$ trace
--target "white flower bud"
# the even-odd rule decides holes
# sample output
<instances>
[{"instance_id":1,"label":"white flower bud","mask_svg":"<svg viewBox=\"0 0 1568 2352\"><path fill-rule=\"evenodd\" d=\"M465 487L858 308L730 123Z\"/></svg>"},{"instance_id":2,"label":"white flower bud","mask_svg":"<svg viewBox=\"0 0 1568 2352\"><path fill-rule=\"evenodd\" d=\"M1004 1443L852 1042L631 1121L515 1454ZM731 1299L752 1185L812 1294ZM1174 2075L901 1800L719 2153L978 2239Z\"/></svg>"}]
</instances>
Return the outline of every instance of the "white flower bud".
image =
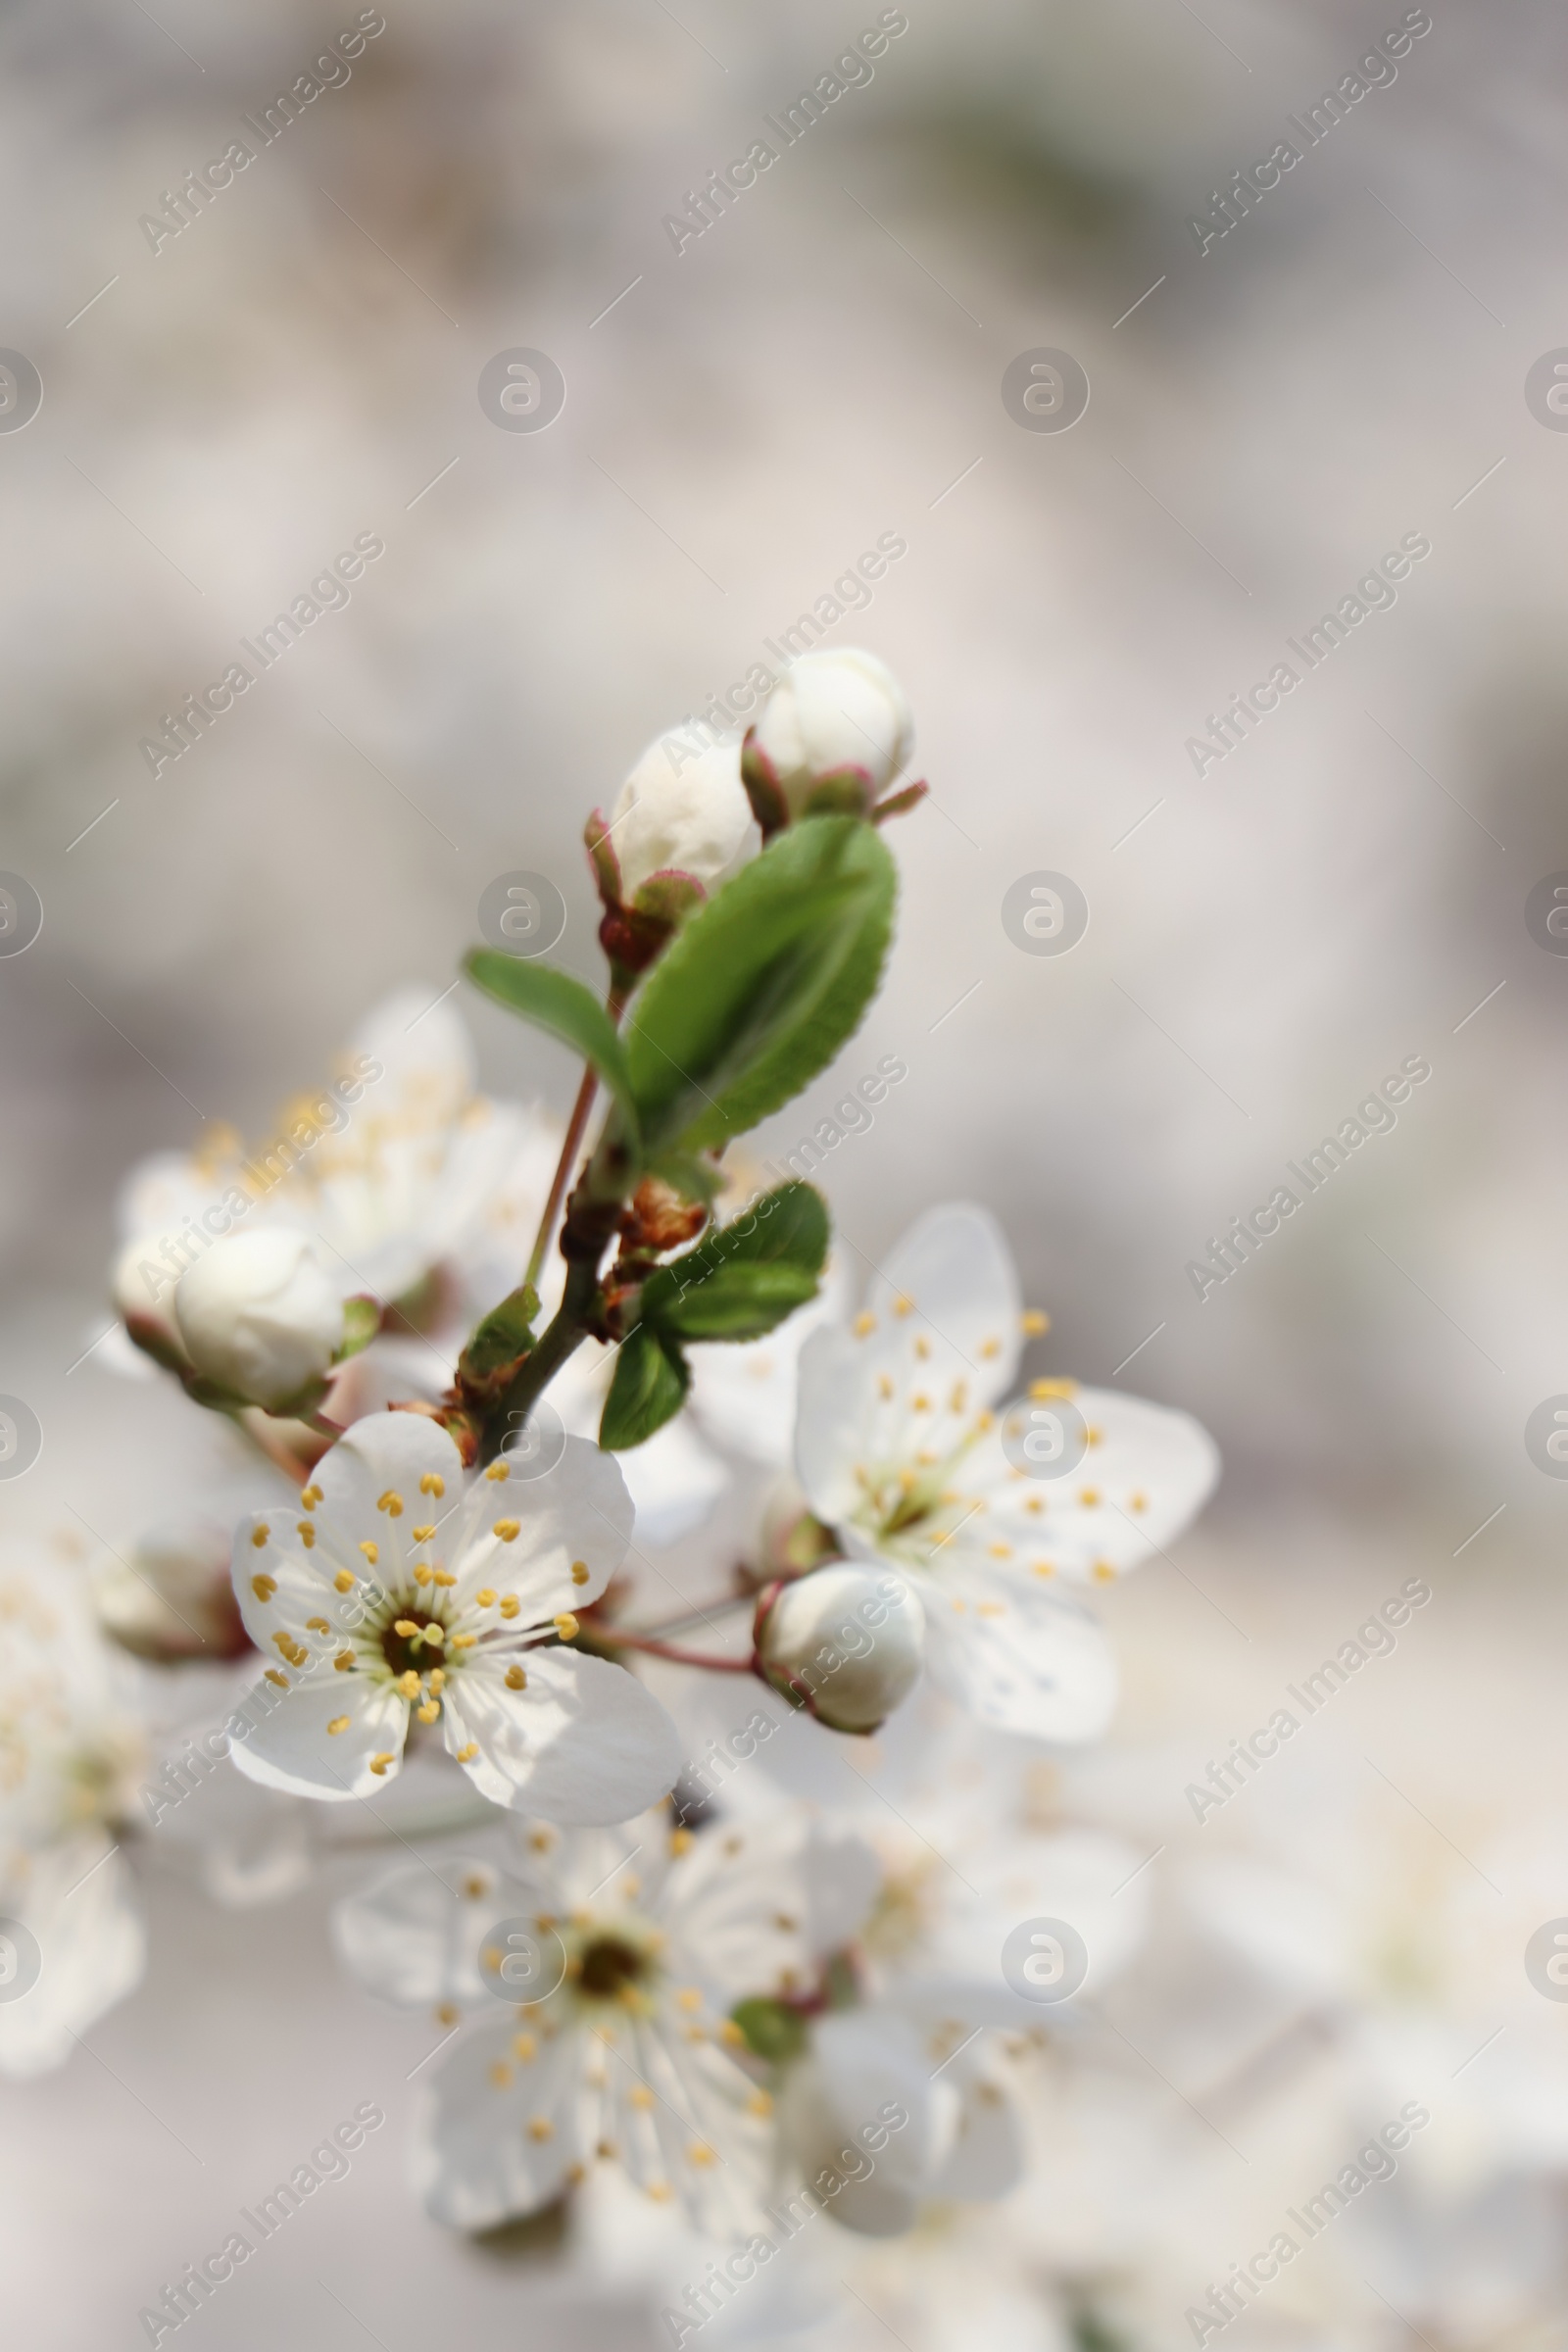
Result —
<instances>
[{"instance_id":1,"label":"white flower bud","mask_svg":"<svg viewBox=\"0 0 1568 2352\"><path fill-rule=\"evenodd\" d=\"M643 755L627 778L611 813L611 843L620 867L623 898L628 901L654 873L672 869L690 877L710 892L759 853L760 836L741 777L739 746L721 744L698 751L677 733L658 738Z\"/></svg>"},{"instance_id":2,"label":"white flower bud","mask_svg":"<svg viewBox=\"0 0 1568 2352\"><path fill-rule=\"evenodd\" d=\"M95 1598L100 1619L108 1633L124 1648L142 1657L170 1664L187 1658L233 1658L248 1646L234 1596L230 1573L231 1536L227 1525L199 1514L154 1527L135 1542L127 1560L112 1554L95 1575Z\"/></svg>"},{"instance_id":3,"label":"white flower bud","mask_svg":"<svg viewBox=\"0 0 1568 2352\"><path fill-rule=\"evenodd\" d=\"M309 1232L277 1224L220 1240L183 1274L175 1295L175 1312L185 1348L198 1371L221 1387L267 1409L284 1405L326 1372L345 1338L344 1296L320 1260Z\"/></svg>"},{"instance_id":4,"label":"white flower bud","mask_svg":"<svg viewBox=\"0 0 1568 2352\"><path fill-rule=\"evenodd\" d=\"M837 1563L784 1585L760 1602L755 1637L762 1669L777 1688L801 1700L828 1728L853 1733L873 1732L905 1697L920 1673L925 1617L913 1591L892 1569Z\"/></svg>"},{"instance_id":5,"label":"white flower bud","mask_svg":"<svg viewBox=\"0 0 1568 2352\"><path fill-rule=\"evenodd\" d=\"M149 1235L127 1242L116 1262L110 1285L114 1303L127 1328L144 1339L151 1339L177 1355L184 1352L174 1315L174 1296L179 1277L163 1258L158 1243Z\"/></svg>"},{"instance_id":6,"label":"white flower bud","mask_svg":"<svg viewBox=\"0 0 1568 2352\"><path fill-rule=\"evenodd\" d=\"M912 717L904 692L885 664L868 651L813 651L796 659L769 696L757 728L757 745L767 758L792 816L797 816L819 779L852 767L865 771L874 795L880 795L904 767L912 752Z\"/></svg>"}]
</instances>

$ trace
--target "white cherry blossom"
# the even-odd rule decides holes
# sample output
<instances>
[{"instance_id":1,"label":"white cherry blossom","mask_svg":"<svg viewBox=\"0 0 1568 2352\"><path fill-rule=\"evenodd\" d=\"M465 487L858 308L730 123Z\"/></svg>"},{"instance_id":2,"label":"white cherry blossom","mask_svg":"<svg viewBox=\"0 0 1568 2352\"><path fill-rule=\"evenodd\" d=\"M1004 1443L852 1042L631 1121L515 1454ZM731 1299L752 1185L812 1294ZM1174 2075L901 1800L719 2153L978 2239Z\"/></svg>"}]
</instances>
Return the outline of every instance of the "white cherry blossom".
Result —
<instances>
[{"instance_id":1,"label":"white cherry blossom","mask_svg":"<svg viewBox=\"0 0 1568 2352\"><path fill-rule=\"evenodd\" d=\"M341 1800L371 1795L399 1768L412 1722L439 1728L446 1749L491 1801L572 1823L613 1823L641 1810L670 1787L680 1766L678 1736L663 1709L629 1672L571 1648L577 1608L597 1599L625 1555L632 1508L612 1458L572 1438L551 1471L525 1478L505 1455L469 1479L446 1429L420 1414L390 1412L362 1419L322 1457L296 1506L249 1515L234 1539L234 1588L251 1641L273 1661L247 1703L256 1727L234 1741L234 1760L251 1778L294 1794Z\"/></svg>"},{"instance_id":2,"label":"white cherry blossom","mask_svg":"<svg viewBox=\"0 0 1568 2352\"><path fill-rule=\"evenodd\" d=\"M1037 1384L1036 1394L1071 1395L1088 1428L1089 1446L1076 1472L1059 1480L1027 1476L1005 1454L996 1407L1014 1381L1025 1324L1012 1259L995 1220L980 1208L959 1203L931 1211L895 1247L853 1324L816 1333L802 1354L795 1461L812 1508L855 1558L884 1560L909 1574L927 1608L927 1664L939 1684L982 1719L1004 1729L1058 1740L1089 1739L1104 1728L1115 1697L1115 1664L1098 1622L1061 1588L1109 1580L1171 1543L1202 1504L1218 1473L1214 1444L1189 1416L1119 1395L1059 1382Z\"/></svg>"}]
</instances>

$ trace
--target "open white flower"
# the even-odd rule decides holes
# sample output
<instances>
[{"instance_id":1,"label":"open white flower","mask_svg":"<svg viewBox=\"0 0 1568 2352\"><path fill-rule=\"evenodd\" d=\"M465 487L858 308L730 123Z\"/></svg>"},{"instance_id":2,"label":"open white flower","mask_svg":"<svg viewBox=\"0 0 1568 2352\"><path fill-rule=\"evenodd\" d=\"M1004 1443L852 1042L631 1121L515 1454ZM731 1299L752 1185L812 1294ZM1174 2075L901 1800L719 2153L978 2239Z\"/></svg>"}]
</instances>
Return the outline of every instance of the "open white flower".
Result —
<instances>
[{"instance_id":1,"label":"open white flower","mask_svg":"<svg viewBox=\"0 0 1568 2352\"><path fill-rule=\"evenodd\" d=\"M814 1984L820 1961L852 1933L875 1886L875 1864L858 1841L822 1835L796 1818L744 1829L719 1825L695 1837L658 1812L614 1835L565 1837L537 1827L512 1873L466 1862L400 1864L340 1909L334 1928L340 1951L369 1989L398 2000L470 2003L481 1974L493 1980L506 1955L498 1945L481 1971L485 1939L505 1912L528 1925L557 1981L515 2007L478 1992L494 2015L467 2032L432 2076L416 2128L415 2174L434 2218L472 2230L544 2206L600 2161L614 2162L655 2201L678 2199L698 2226L726 2237L753 2226L775 2164L770 2096L737 2059L745 2040L727 2013L739 1997L784 1995ZM447 1877L448 1901L432 1882L432 1869Z\"/></svg>"},{"instance_id":2,"label":"open white flower","mask_svg":"<svg viewBox=\"0 0 1568 2352\"><path fill-rule=\"evenodd\" d=\"M895 676L877 657L860 649L818 650L795 659L769 696L757 728L755 743L766 758L791 814L797 816L820 780L854 768L862 772L873 794L879 794L906 765L912 748L912 719L906 699Z\"/></svg>"},{"instance_id":3,"label":"open white flower","mask_svg":"<svg viewBox=\"0 0 1568 2352\"><path fill-rule=\"evenodd\" d=\"M21 1925L22 1938L0 1931L0 2073L30 2078L67 2061L87 2026L135 1987L145 1966L145 1937L134 1882L116 1840L116 1827L131 1808L144 1750L142 1728L126 1699L127 1662L114 1658L98 1633L85 1591L64 1562L42 1557L23 1560L0 1576L0 1665L6 1703L0 1726L0 1919Z\"/></svg>"},{"instance_id":4,"label":"open white flower","mask_svg":"<svg viewBox=\"0 0 1568 2352\"><path fill-rule=\"evenodd\" d=\"M610 838L619 867L623 897L628 901L655 873L679 873L711 891L759 853L760 835L741 778L739 745L718 743L694 756L678 738L661 737L648 747L628 776L611 811Z\"/></svg>"},{"instance_id":5,"label":"open white flower","mask_svg":"<svg viewBox=\"0 0 1568 2352\"><path fill-rule=\"evenodd\" d=\"M930 1211L896 1247L850 1328L821 1331L808 1342L801 1360L797 1468L813 1509L855 1558L885 1560L908 1573L927 1609L927 1663L940 1685L982 1720L1011 1731L1061 1740L1092 1738L1104 1727L1116 1694L1113 1659L1097 1621L1059 1588L1107 1580L1171 1543L1203 1503L1218 1474L1217 1448L1190 1416L1119 1395L1056 1382L1038 1385L1054 1396L1070 1395L1087 1427L1090 1445L1076 1472L1058 1480L1024 1475L1005 1454L995 1407L1016 1375L1024 1323L1015 1271L999 1227L983 1209L961 1203Z\"/></svg>"},{"instance_id":6,"label":"open white flower","mask_svg":"<svg viewBox=\"0 0 1568 2352\"><path fill-rule=\"evenodd\" d=\"M234 1760L251 1778L296 1794L336 1800L366 1796L399 1768L412 1718L440 1728L446 1748L489 1799L564 1822L603 1824L626 1819L668 1790L681 1764L672 1721L642 1685L618 1666L572 1651L573 1608L597 1599L625 1555L632 1512L615 1461L582 1440L568 1439L555 1467L539 1477L518 1477L505 1455L467 1481L455 1444L441 1425L419 1414L391 1412L360 1420L322 1458L296 1507L251 1515L235 1533L234 1587L251 1641L276 1661L246 1703L262 1719L234 1741Z\"/></svg>"}]
</instances>

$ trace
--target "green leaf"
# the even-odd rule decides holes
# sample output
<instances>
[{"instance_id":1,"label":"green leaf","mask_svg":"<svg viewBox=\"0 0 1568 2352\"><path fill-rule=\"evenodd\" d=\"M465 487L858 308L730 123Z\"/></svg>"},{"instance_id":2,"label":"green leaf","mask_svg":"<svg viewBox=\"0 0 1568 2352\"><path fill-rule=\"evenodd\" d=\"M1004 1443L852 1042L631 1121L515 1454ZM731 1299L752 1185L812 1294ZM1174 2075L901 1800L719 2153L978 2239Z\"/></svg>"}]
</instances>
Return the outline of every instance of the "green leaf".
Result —
<instances>
[{"instance_id":1,"label":"green leaf","mask_svg":"<svg viewBox=\"0 0 1568 2352\"><path fill-rule=\"evenodd\" d=\"M809 1185L794 1181L764 1196L738 1218L708 1236L695 1250L648 1277L639 1302L643 1322L679 1341L745 1341L762 1336L814 1296L827 1250L829 1229L825 1202Z\"/></svg>"},{"instance_id":2,"label":"green leaf","mask_svg":"<svg viewBox=\"0 0 1568 2352\"><path fill-rule=\"evenodd\" d=\"M623 1450L642 1444L679 1410L689 1386L690 1372L673 1339L667 1341L649 1325L639 1324L619 1347L611 1390L602 1416L598 1443L607 1450Z\"/></svg>"},{"instance_id":3,"label":"green leaf","mask_svg":"<svg viewBox=\"0 0 1568 2352\"><path fill-rule=\"evenodd\" d=\"M344 1302L344 1340L331 1357L334 1364L345 1361L362 1351L379 1332L382 1316L380 1302L368 1297L355 1296Z\"/></svg>"},{"instance_id":4,"label":"green leaf","mask_svg":"<svg viewBox=\"0 0 1568 2352\"><path fill-rule=\"evenodd\" d=\"M730 2014L754 2054L771 2064L781 2064L798 2056L807 2043L808 2032L807 2021L800 2013L781 2001L765 1996L748 1997L736 2003Z\"/></svg>"},{"instance_id":5,"label":"green leaf","mask_svg":"<svg viewBox=\"0 0 1568 2352\"><path fill-rule=\"evenodd\" d=\"M636 1108L622 1042L605 1009L582 983L553 967L487 949L473 950L465 961L468 976L494 999L558 1039L589 1062L616 1100L633 1140L637 1132Z\"/></svg>"},{"instance_id":6,"label":"green leaf","mask_svg":"<svg viewBox=\"0 0 1568 2352\"><path fill-rule=\"evenodd\" d=\"M540 1305L536 1291L524 1285L510 1294L481 1320L463 1351L460 1372L472 1379L484 1382L513 1364L533 1349L536 1339L531 1325Z\"/></svg>"},{"instance_id":7,"label":"green leaf","mask_svg":"<svg viewBox=\"0 0 1568 2352\"><path fill-rule=\"evenodd\" d=\"M624 1034L626 1063L644 1136L652 1146L688 1152L727 1143L800 1092L830 1062L859 1023L880 980L891 932L897 878L893 860L873 829L850 816L826 816L792 826L693 914L651 971L634 1004Z\"/></svg>"}]
</instances>

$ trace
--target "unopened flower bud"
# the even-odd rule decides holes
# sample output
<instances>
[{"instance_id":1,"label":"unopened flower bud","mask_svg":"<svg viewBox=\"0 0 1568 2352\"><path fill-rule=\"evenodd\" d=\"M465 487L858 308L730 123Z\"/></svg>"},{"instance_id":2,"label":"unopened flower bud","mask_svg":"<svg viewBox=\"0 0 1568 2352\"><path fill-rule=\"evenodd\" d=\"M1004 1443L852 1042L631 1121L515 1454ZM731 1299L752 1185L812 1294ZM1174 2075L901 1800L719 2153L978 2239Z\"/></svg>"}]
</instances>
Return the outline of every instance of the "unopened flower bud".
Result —
<instances>
[{"instance_id":1,"label":"unopened flower bud","mask_svg":"<svg viewBox=\"0 0 1568 2352\"><path fill-rule=\"evenodd\" d=\"M117 1259L111 1281L112 1298L128 1332L138 1345L165 1361L183 1356L184 1351L174 1314L174 1297L179 1277L163 1256L158 1243L147 1235L126 1244Z\"/></svg>"},{"instance_id":2,"label":"unopened flower bud","mask_svg":"<svg viewBox=\"0 0 1568 2352\"><path fill-rule=\"evenodd\" d=\"M839 1563L764 1592L759 1604L754 1634L760 1669L773 1686L807 1706L828 1729L860 1734L875 1731L911 1689L922 1665L924 1619L919 1602L906 1582L891 1570Z\"/></svg>"},{"instance_id":3,"label":"unopened flower bud","mask_svg":"<svg viewBox=\"0 0 1568 2352\"><path fill-rule=\"evenodd\" d=\"M813 651L797 658L768 697L752 741L763 758L791 817L799 816L824 778L862 780L865 811L905 766L912 749L912 717L904 692L885 664L868 651Z\"/></svg>"},{"instance_id":4,"label":"unopened flower bud","mask_svg":"<svg viewBox=\"0 0 1568 2352\"><path fill-rule=\"evenodd\" d=\"M134 1544L127 1558L110 1556L94 1580L98 1614L106 1630L122 1647L142 1657L167 1664L194 1658L226 1659L239 1655L248 1645L233 1592L230 1570L231 1537L229 1528L217 1520L195 1515L151 1529Z\"/></svg>"},{"instance_id":5,"label":"unopened flower bud","mask_svg":"<svg viewBox=\"0 0 1568 2352\"><path fill-rule=\"evenodd\" d=\"M722 744L698 751L677 733L656 739L632 769L612 808L609 836L620 869L622 899L629 902L655 873L683 875L710 892L756 855L760 843L741 777L739 746Z\"/></svg>"},{"instance_id":6,"label":"unopened flower bud","mask_svg":"<svg viewBox=\"0 0 1568 2352\"><path fill-rule=\"evenodd\" d=\"M346 1339L344 1299L306 1231L279 1225L227 1237L218 1242L183 1274L175 1295L175 1314L187 1353L198 1372L231 1394L270 1410L291 1403L325 1375Z\"/></svg>"}]
</instances>

